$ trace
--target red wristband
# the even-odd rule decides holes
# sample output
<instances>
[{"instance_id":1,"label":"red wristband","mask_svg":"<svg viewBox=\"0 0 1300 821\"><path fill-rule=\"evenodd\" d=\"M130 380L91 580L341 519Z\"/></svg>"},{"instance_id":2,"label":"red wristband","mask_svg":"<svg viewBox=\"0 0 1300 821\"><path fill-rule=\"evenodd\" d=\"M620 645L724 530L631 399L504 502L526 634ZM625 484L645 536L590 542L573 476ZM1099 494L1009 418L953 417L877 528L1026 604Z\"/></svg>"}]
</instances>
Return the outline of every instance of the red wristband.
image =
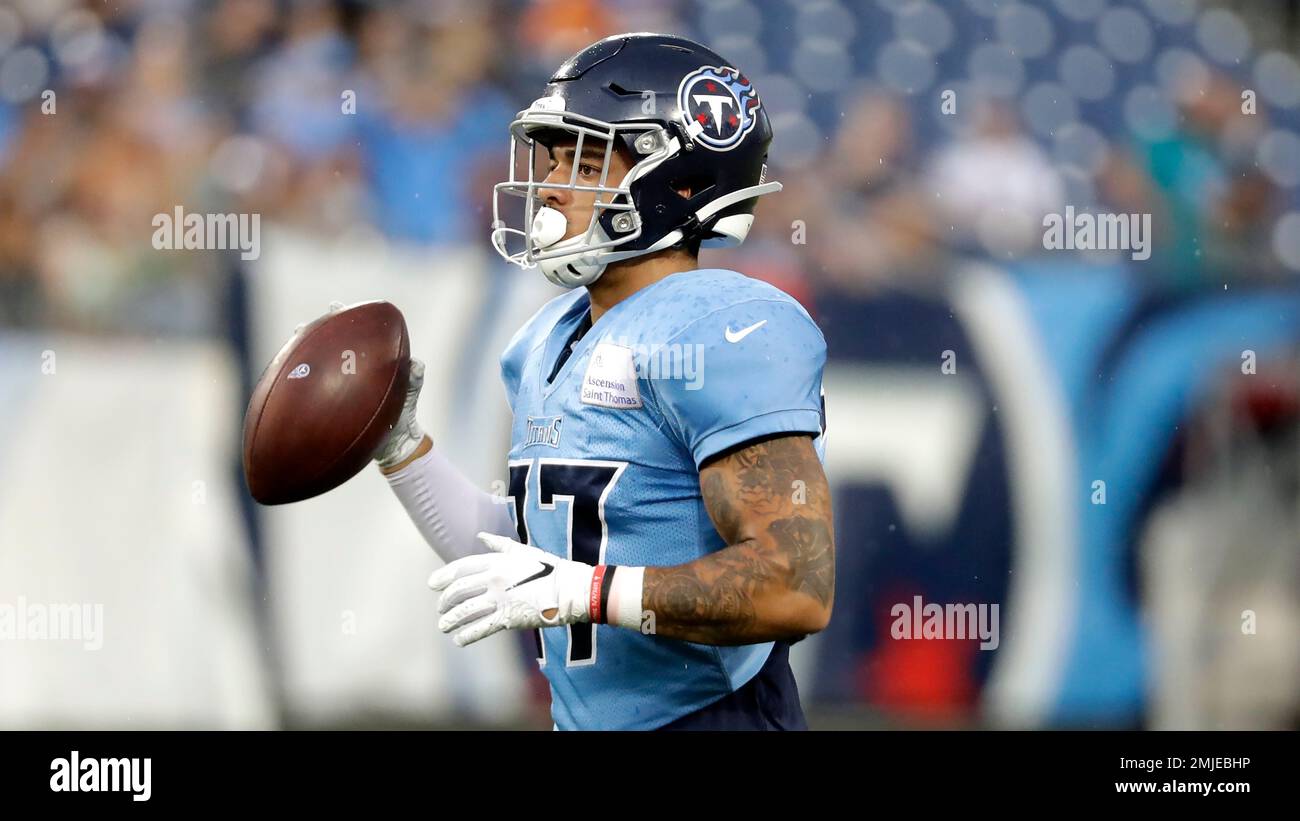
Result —
<instances>
[{"instance_id":1,"label":"red wristband","mask_svg":"<svg viewBox=\"0 0 1300 821\"><path fill-rule=\"evenodd\" d=\"M590 623L595 624L605 624L605 615L603 611L603 601L602 590L604 586L604 580L608 565L598 565L594 567L589 594L589 605Z\"/></svg>"}]
</instances>

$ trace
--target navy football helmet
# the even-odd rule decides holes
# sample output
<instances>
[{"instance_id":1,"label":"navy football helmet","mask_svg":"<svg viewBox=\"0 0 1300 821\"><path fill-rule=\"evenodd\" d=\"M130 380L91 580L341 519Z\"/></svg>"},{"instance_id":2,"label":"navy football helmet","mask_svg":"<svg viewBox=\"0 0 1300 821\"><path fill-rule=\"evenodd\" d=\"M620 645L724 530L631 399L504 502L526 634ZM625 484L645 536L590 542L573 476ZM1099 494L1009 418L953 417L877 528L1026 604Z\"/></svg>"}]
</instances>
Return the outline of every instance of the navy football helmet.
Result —
<instances>
[{"instance_id":1,"label":"navy football helmet","mask_svg":"<svg viewBox=\"0 0 1300 821\"><path fill-rule=\"evenodd\" d=\"M781 183L764 181L772 127L751 80L712 50L682 37L638 32L613 36L591 45L566 61L550 80L542 96L518 114L511 126L510 179L495 186L492 244L505 259L526 268L539 266L550 281L571 288L593 283L612 262L660 251L679 244L725 247L741 244L750 230L757 196L781 190ZM562 139L576 140L575 157L594 145L603 148L605 160L597 185L580 184L576 159L568 184L537 180L542 149ZM569 229L564 215L540 201L538 189L558 189L596 193L591 220L584 233L562 240ZM508 227L502 217L502 196L524 197L523 227ZM609 181L610 159L620 144L634 160L623 180Z\"/></svg>"}]
</instances>

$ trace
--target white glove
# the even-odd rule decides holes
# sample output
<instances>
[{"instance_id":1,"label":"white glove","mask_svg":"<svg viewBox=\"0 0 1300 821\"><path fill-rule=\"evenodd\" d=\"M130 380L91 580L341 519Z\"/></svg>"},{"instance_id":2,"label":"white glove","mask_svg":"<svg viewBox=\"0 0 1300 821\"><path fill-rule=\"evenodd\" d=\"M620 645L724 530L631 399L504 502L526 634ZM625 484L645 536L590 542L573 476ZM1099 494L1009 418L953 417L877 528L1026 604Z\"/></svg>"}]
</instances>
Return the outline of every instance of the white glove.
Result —
<instances>
[{"instance_id":1,"label":"white glove","mask_svg":"<svg viewBox=\"0 0 1300 821\"><path fill-rule=\"evenodd\" d=\"M476 537L493 552L473 555L453 561L431 575L428 584L434 591L441 591L438 628L445 633L453 633L455 643L462 647L506 629L540 628L590 621L589 598L594 568L588 564L562 559L504 536L481 532Z\"/></svg>"},{"instance_id":2,"label":"white glove","mask_svg":"<svg viewBox=\"0 0 1300 821\"><path fill-rule=\"evenodd\" d=\"M425 436L416 419L416 407L424 376L425 366L420 360L411 357L409 368L409 381L402 411L396 424L376 450L373 456L381 468L388 468L401 463L412 455L417 449Z\"/></svg>"}]
</instances>

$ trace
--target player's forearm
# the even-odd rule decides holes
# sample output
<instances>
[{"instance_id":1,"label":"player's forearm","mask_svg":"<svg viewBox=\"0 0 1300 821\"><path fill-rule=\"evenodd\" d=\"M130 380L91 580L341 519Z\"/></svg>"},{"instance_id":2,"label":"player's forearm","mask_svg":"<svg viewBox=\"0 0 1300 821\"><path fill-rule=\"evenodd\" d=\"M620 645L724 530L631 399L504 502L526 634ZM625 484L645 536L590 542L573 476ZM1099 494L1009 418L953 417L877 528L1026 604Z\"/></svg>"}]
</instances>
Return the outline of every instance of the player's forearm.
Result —
<instances>
[{"instance_id":1,"label":"player's forearm","mask_svg":"<svg viewBox=\"0 0 1300 821\"><path fill-rule=\"evenodd\" d=\"M829 620L833 595L833 545L830 530L809 519L788 537L796 546L775 544L775 540L750 540L735 544L695 561L671 567L646 567L641 598L644 610L652 614L655 635L714 645L734 645L800 637L823 630Z\"/></svg>"},{"instance_id":2,"label":"player's forearm","mask_svg":"<svg viewBox=\"0 0 1300 821\"><path fill-rule=\"evenodd\" d=\"M744 644L806 635L823 629L830 617L834 585L834 537L830 490L810 437L796 435L775 437L740 446L710 459L701 469L701 494L717 530L730 546L679 566L646 568L642 592L643 608L653 614L656 634L711 644Z\"/></svg>"},{"instance_id":3,"label":"player's forearm","mask_svg":"<svg viewBox=\"0 0 1300 821\"><path fill-rule=\"evenodd\" d=\"M483 546L476 538L477 533L485 531L499 535L514 536L515 529L505 503L477 487L432 446L427 436L417 451L409 460L389 471L384 471L389 484L425 540L442 559L448 562L483 550Z\"/></svg>"}]
</instances>

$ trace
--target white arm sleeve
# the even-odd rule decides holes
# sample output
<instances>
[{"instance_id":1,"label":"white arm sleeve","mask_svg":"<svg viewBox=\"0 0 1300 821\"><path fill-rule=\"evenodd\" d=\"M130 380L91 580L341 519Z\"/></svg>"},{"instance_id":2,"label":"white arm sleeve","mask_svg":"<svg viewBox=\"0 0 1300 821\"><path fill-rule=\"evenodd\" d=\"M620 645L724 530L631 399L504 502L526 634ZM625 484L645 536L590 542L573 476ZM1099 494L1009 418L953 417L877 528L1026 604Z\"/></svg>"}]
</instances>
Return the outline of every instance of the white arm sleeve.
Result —
<instances>
[{"instance_id":1,"label":"white arm sleeve","mask_svg":"<svg viewBox=\"0 0 1300 821\"><path fill-rule=\"evenodd\" d=\"M446 562L487 550L476 538L477 533L484 531L517 539L517 531L508 510L508 503L478 488L435 448L399 471L385 477L426 542Z\"/></svg>"}]
</instances>

